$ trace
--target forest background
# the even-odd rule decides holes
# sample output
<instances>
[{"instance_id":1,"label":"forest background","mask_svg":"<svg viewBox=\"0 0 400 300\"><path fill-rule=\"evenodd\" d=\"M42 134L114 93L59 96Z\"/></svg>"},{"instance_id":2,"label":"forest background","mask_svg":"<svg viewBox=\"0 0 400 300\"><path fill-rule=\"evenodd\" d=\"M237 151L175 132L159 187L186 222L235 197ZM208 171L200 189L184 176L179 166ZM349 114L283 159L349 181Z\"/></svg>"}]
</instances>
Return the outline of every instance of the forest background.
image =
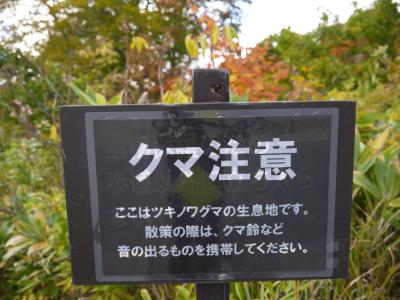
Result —
<instances>
[{"instance_id":1,"label":"forest background","mask_svg":"<svg viewBox=\"0 0 400 300\"><path fill-rule=\"evenodd\" d=\"M241 6L246 0L203 1L197 0L178 1L166 0L58 0L37 0L28 17L16 25L8 28L0 44L0 299L195 299L194 284L174 285L74 286L71 277L59 130L59 106L67 104L83 104L94 105L128 103L186 103L191 101L191 70L199 60L205 60L209 67L224 67L230 72L231 101L357 100L357 118L349 278L345 280L319 280L231 283L231 299L400 299L400 165L399 161L400 125L400 6L392 0L376 0L371 8L361 9L354 3L354 12L344 24L324 13L318 27L310 33L298 34L288 29L268 37L251 49L239 46L237 34L241 20ZM24 8L19 0L0 1L0 11ZM27 50L19 45L31 34L46 36Z\"/></svg>"}]
</instances>

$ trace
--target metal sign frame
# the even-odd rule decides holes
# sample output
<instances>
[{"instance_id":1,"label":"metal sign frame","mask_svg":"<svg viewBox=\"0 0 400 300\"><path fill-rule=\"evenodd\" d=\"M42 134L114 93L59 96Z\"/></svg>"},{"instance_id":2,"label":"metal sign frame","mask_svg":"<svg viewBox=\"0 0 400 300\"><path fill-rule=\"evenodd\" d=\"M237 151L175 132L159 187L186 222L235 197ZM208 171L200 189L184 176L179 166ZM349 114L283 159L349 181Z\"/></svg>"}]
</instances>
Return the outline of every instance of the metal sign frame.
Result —
<instances>
[{"instance_id":1,"label":"metal sign frame","mask_svg":"<svg viewBox=\"0 0 400 300\"><path fill-rule=\"evenodd\" d=\"M194 282L198 283L227 281L317 278L341 278L347 276L350 228L354 138L355 110L355 103L350 101L325 101L323 102L281 102L259 103L219 103L175 105L133 105L111 106L65 106L61 108L62 148L64 164L68 220L72 263L73 281L77 284L142 283L155 282L171 283ZM276 110L291 111L294 115L298 109L317 114L321 111L327 110L333 111L337 122L337 130L334 134L337 138L337 160L334 166L333 176L336 183L334 190L330 194L335 195L333 231L334 241L332 246L334 270L325 274L314 274L310 277L305 274L294 274L288 277L265 277L252 273L221 277L193 277L183 278L175 275L159 278L155 276L140 279L132 277L132 280L100 280L96 277L95 258L95 245L94 240L98 240L93 227L93 208L90 189L90 164L90 143L87 143L90 133L90 122L96 117L100 117L105 114L114 115L118 112L123 112L127 114L139 114L144 113L150 116L166 112L175 115L185 111L200 113L207 110L212 111L249 112L271 110L271 112Z\"/></svg>"}]
</instances>

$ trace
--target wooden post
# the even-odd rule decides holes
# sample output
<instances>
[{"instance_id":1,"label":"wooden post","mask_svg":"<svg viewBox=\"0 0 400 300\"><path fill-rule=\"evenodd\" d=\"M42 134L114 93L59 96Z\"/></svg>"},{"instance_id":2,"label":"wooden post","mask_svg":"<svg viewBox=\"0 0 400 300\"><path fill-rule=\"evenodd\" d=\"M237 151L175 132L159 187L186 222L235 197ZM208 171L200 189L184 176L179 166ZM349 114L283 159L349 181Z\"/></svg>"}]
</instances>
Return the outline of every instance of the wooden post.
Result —
<instances>
[{"instance_id":1,"label":"wooden post","mask_svg":"<svg viewBox=\"0 0 400 300\"><path fill-rule=\"evenodd\" d=\"M220 69L193 69L192 92L192 103L217 102L229 102L229 74L226 70ZM229 300L229 283L225 282L220 283L206 283L196 284L196 292L197 300Z\"/></svg>"}]
</instances>

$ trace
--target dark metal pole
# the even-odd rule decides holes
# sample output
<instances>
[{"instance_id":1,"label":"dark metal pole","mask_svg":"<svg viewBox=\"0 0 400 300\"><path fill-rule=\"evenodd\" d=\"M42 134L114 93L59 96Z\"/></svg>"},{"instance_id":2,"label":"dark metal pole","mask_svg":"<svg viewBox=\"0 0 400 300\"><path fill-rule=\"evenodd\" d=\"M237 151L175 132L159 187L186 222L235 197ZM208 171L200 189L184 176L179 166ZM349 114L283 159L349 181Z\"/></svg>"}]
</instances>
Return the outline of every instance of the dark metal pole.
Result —
<instances>
[{"instance_id":1,"label":"dark metal pole","mask_svg":"<svg viewBox=\"0 0 400 300\"><path fill-rule=\"evenodd\" d=\"M229 74L226 70L222 69L193 69L192 90L192 103L217 102L229 102Z\"/></svg>"},{"instance_id":2,"label":"dark metal pole","mask_svg":"<svg viewBox=\"0 0 400 300\"><path fill-rule=\"evenodd\" d=\"M229 283L228 283L222 282L224 283L206 283L196 284L196 292L197 300L229 300Z\"/></svg>"},{"instance_id":3,"label":"dark metal pole","mask_svg":"<svg viewBox=\"0 0 400 300\"><path fill-rule=\"evenodd\" d=\"M226 70L220 69L193 69L192 92L192 103L217 102L229 102L229 74ZM206 283L196 284L196 292L197 300L229 300L229 283L223 282L221 283Z\"/></svg>"}]
</instances>

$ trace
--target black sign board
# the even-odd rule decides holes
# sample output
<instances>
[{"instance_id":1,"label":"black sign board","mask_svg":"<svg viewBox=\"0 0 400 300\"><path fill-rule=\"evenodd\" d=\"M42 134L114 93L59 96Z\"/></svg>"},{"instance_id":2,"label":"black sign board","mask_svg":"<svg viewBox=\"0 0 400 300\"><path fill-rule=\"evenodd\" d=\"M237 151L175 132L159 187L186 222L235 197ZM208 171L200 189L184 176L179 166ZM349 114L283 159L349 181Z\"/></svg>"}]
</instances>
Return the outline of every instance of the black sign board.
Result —
<instances>
[{"instance_id":1,"label":"black sign board","mask_svg":"<svg viewBox=\"0 0 400 300\"><path fill-rule=\"evenodd\" d=\"M62 137L69 230L74 282L78 284L98 284L132 282L204 282L306 278L338 278L347 276L353 159L355 102L308 102L237 104L142 105L89 107L83 106L66 106L61 109Z\"/></svg>"}]
</instances>

